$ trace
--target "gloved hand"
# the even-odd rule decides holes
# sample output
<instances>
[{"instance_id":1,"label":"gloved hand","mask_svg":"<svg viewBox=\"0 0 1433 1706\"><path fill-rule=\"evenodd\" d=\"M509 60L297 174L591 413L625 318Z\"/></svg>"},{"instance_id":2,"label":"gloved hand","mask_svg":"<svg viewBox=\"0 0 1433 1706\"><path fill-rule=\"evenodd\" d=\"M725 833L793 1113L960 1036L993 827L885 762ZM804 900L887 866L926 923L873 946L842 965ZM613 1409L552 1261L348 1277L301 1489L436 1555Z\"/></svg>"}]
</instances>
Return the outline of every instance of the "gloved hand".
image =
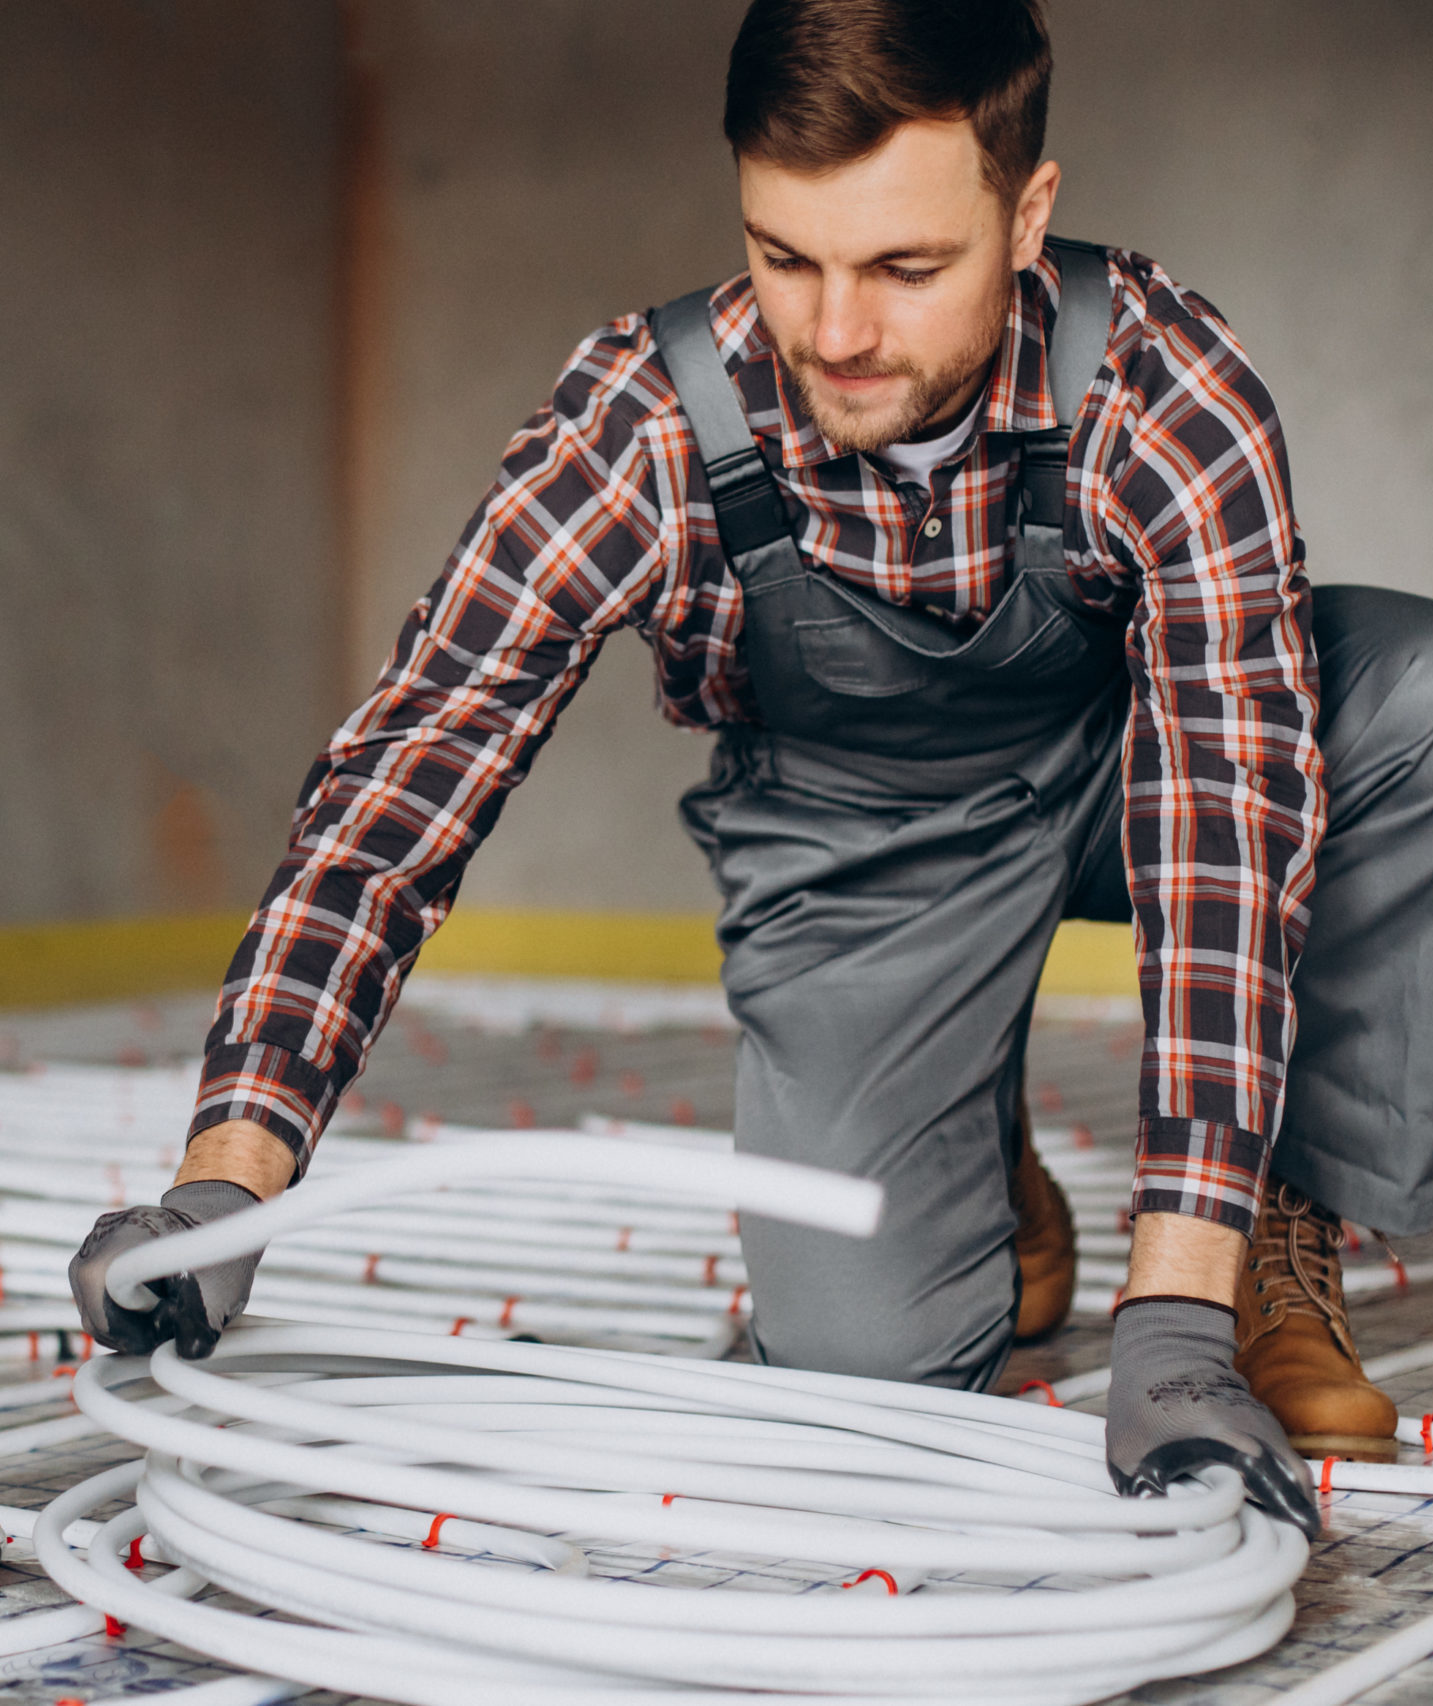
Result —
<instances>
[{"instance_id":1,"label":"gloved hand","mask_svg":"<svg viewBox=\"0 0 1433 1706\"><path fill-rule=\"evenodd\" d=\"M107 1293L104 1280L110 1263L124 1251L153 1238L205 1224L251 1206L259 1200L250 1190L229 1181L207 1180L177 1186L164 1193L160 1206L137 1206L101 1215L69 1265L69 1278L84 1330L110 1349L145 1356L171 1337L180 1356L192 1360L209 1356L224 1327L242 1312L248 1298L261 1251L201 1269L147 1282L160 1299L153 1310L144 1312L120 1308Z\"/></svg>"},{"instance_id":2,"label":"gloved hand","mask_svg":"<svg viewBox=\"0 0 1433 1706\"><path fill-rule=\"evenodd\" d=\"M1178 1297L1147 1297L1124 1302L1116 1311L1106 1439L1109 1473L1121 1495L1164 1491L1171 1480L1210 1464L1229 1464L1241 1473L1251 1497L1272 1515L1294 1523L1312 1540L1320 1533L1320 1516L1311 1477L1272 1413L1256 1399L1233 1365L1236 1343L1234 1311L1212 1303Z\"/></svg>"}]
</instances>

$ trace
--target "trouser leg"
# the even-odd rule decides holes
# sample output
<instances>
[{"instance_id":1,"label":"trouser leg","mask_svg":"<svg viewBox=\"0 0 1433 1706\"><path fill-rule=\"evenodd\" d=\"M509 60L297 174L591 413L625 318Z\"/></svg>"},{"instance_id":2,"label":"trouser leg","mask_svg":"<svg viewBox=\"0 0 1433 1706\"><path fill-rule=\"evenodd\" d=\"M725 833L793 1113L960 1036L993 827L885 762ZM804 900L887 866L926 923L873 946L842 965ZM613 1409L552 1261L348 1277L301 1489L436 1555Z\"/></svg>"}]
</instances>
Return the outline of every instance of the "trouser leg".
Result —
<instances>
[{"instance_id":1,"label":"trouser leg","mask_svg":"<svg viewBox=\"0 0 1433 1706\"><path fill-rule=\"evenodd\" d=\"M992 1383L1008 1354L1019 1297L1008 1181L1021 1062L1035 984L1063 904L1070 869L1056 833L1013 777L959 800L922 808L823 799L774 772L692 791L683 807L689 828L708 853L726 900L721 926L728 997L743 1030L738 1062L736 1134L739 1150L820 1165L881 1182L887 1199L878 1234L865 1242L744 1215L741 1236L751 1282L757 1352L772 1363L979 1389Z\"/></svg>"},{"instance_id":2,"label":"trouser leg","mask_svg":"<svg viewBox=\"0 0 1433 1706\"><path fill-rule=\"evenodd\" d=\"M1433 1226L1433 601L1382 589L1351 586L1315 589L1313 619L1322 683L1321 739L1330 797L1329 829L1319 859L1308 939L1294 982L1299 1031L1288 1077L1286 1113L1273 1164L1281 1176L1339 1214L1389 1232L1413 1233Z\"/></svg>"}]
</instances>

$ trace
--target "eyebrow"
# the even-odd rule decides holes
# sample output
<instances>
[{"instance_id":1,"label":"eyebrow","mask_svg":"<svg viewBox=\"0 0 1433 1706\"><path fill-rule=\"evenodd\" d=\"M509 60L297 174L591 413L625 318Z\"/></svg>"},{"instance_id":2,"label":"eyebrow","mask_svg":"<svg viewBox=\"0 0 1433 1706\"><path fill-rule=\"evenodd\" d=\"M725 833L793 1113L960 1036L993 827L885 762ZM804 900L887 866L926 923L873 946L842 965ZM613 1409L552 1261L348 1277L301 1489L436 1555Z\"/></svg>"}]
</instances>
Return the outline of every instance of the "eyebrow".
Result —
<instances>
[{"instance_id":1,"label":"eyebrow","mask_svg":"<svg viewBox=\"0 0 1433 1706\"><path fill-rule=\"evenodd\" d=\"M949 260L964 252L970 245L965 242L950 240L933 242L915 242L896 246L881 252L860 263L861 268L902 260L917 259ZM782 250L792 257L806 259L799 250L772 231L751 220L745 220L745 230L756 240Z\"/></svg>"}]
</instances>

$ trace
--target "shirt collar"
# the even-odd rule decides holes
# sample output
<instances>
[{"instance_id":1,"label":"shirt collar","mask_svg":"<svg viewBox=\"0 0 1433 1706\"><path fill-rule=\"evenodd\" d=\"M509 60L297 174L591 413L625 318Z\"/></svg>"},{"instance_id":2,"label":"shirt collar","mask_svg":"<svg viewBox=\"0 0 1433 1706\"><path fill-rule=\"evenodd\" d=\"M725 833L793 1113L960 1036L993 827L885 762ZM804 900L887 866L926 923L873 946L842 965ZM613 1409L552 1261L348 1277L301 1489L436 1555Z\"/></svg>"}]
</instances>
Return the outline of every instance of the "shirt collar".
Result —
<instances>
[{"instance_id":1,"label":"shirt collar","mask_svg":"<svg viewBox=\"0 0 1433 1706\"><path fill-rule=\"evenodd\" d=\"M975 433L1026 433L1052 430L1058 425L1047 370L1046 342L1060 294L1058 265L1047 249L1033 267L1015 276L1005 329L985 393L984 408L976 419ZM745 394L752 431L761 439L778 444L781 462L788 469L808 467L850 455L822 433L805 413L794 385L777 356L756 311L749 275L728 285L712 303L718 336L729 354L738 354L738 382Z\"/></svg>"}]
</instances>

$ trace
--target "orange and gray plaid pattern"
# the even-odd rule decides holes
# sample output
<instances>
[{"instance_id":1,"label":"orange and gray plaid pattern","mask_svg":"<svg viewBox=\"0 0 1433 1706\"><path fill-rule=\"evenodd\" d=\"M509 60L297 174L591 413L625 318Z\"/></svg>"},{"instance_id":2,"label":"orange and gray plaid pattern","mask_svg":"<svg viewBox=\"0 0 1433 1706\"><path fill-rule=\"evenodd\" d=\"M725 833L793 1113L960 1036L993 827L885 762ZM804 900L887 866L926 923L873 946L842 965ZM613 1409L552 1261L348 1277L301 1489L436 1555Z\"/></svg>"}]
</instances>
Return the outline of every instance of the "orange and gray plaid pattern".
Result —
<instances>
[{"instance_id":1,"label":"orange and gray plaid pattern","mask_svg":"<svg viewBox=\"0 0 1433 1706\"><path fill-rule=\"evenodd\" d=\"M579 346L546 406L511 440L498 477L434 587L414 606L374 692L335 735L305 781L289 846L228 973L211 1033L193 1132L234 1117L257 1121L289 1143L302 1169L343 1088L357 1075L425 939L444 921L465 868L613 628L635 626L655 653L661 711L675 723L702 729L756 715L741 657L742 590L721 560L705 475L643 315L627 315ZM1146 1022L1136 1209L1185 1211L1249 1230L1280 1118L1295 1017L1289 983L1302 942L1325 814L1308 588L1279 422L1270 396L1219 313L1142 256L1110 252L1115 294L1109 353L1073 435L1066 520L1066 560L1080 596L1097 608L1133 608L1127 647L1134 703L1125 743L1126 841ZM807 419L766 338L746 275L714 291L711 312L719 343L805 554L827 570L886 599L979 621L1008 584L1021 433L1054 426L1044 344L1059 302L1059 265L1050 254L1016 280L1005 338L971 432L924 488L898 484L870 458L841 451Z\"/></svg>"}]
</instances>

